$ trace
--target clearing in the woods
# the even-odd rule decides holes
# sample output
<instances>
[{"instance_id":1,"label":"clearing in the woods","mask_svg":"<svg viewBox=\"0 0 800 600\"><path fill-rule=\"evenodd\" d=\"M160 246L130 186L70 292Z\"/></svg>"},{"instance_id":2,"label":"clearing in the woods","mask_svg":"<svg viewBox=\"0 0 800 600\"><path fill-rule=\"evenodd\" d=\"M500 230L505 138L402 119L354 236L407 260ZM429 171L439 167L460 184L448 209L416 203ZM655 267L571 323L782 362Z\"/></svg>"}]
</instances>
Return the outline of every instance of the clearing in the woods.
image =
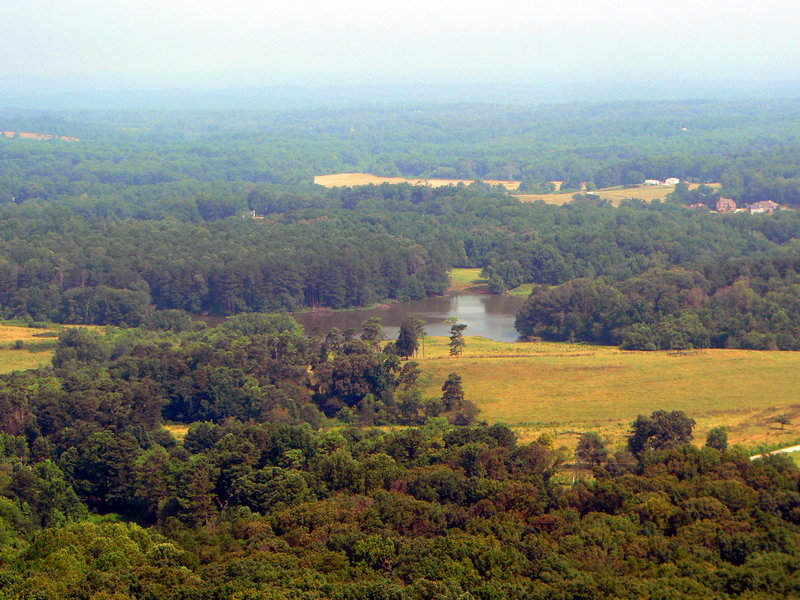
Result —
<instances>
[{"instance_id":1,"label":"clearing in the woods","mask_svg":"<svg viewBox=\"0 0 800 600\"><path fill-rule=\"evenodd\" d=\"M446 337L426 337L426 357L417 359L429 376L424 394L428 398L441 395L441 384L452 371L462 376L466 398L480 407L479 419L491 422L503 422L515 428L523 439L531 439L545 432L555 436L558 444L574 447L581 432L596 430L616 444L623 442L631 423L638 414L649 414L655 410L682 410L697 421L694 441L702 443L708 430L719 425L728 426L731 443L786 445L800 436L800 401L796 393L796 374L800 368L800 352L756 351L712 349L688 353L623 351L616 348L582 344L531 342L502 343L468 336L463 356L450 358ZM782 428L775 420L778 415L787 415L792 423Z\"/></svg>"}]
</instances>

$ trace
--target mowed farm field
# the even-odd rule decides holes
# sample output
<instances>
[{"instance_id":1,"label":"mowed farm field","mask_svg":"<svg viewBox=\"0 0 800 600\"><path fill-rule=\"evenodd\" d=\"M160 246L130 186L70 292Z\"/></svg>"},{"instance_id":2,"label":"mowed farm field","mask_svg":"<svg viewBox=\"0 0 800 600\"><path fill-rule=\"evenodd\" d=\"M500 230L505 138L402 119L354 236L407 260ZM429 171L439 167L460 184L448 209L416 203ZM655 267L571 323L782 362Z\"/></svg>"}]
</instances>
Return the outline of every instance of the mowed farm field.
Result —
<instances>
[{"instance_id":1,"label":"mowed farm field","mask_svg":"<svg viewBox=\"0 0 800 600\"><path fill-rule=\"evenodd\" d=\"M469 186L475 180L461 179L420 179L397 177L382 177L365 173L340 173L325 175L315 176L314 183L326 187L348 187L373 184L378 185L385 183L395 184L408 183L415 185L426 185L432 187L440 187L462 183ZM481 180L485 183L493 185L501 184L509 191L518 189L521 181Z\"/></svg>"},{"instance_id":2,"label":"mowed farm field","mask_svg":"<svg viewBox=\"0 0 800 600\"><path fill-rule=\"evenodd\" d=\"M64 327L74 327L60 325L52 329L32 328L25 326L0 323L0 373L37 368L49 364L52 358L58 330ZM104 331L102 326L84 326L97 331ZM21 341L24 346L20 349L14 348L16 341Z\"/></svg>"},{"instance_id":3,"label":"mowed farm field","mask_svg":"<svg viewBox=\"0 0 800 600\"><path fill-rule=\"evenodd\" d=\"M25 344L43 342L41 335L45 330L18 326L0 324L0 373L36 368L49 363L53 352L48 350L32 352L24 347ZM19 340L23 342L23 349L14 349L13 344Z\"/></svg>"},{"instance_id":4,"label":"mowed farm field","mask_svg":"<svg viewBox=\"0 0 800 600\"><path fill-rule=\"evenodd\" d=\"M629 352L610 347L562 343L503 343L469 336L463 357L449 357L447 337L426 338L426 357L417 359L428 376L424 397L441 396L441 385L451 371L461 375L466 398L482 409L478 419L509 424L527 441L545 432L555 436L557 444L574 448L580 433L592 430L608 437L613 444L622 444L632 422L638 414L648 414L657 409L682 410L697 421L694 438L701 444L708 430L719 425L729 426L730 442L750 445L791 443L800 436L800 398L796 388L797 373L800 368L800 353L732 350L706 350L693 355L674 356L664 352ZM774 420L780 414L786 414L793 423L782 429Z\"/></svg>"},{"instance_id":5,"label":"mowed farm field","mask_svg":"<svg viewBox=\"0 0 800 600\"><path fill-rule=\"evenodd\" d=\"M674 186L661 185L657 186L641 186L627 187L620 186L595 190L594 192L599 198L607 200L616 207L623 199L640 199L648 202L665 199L668 194L674 191ZM514 195L521 201L526 202L533 202L539 200L549 204L562 205L571 201L573 197L574 193L529 194ZM719 183L705 184L713 188L721 187ZM689 184L690 189L696 188L700 184Z\"/></svg>"}]
</instances>

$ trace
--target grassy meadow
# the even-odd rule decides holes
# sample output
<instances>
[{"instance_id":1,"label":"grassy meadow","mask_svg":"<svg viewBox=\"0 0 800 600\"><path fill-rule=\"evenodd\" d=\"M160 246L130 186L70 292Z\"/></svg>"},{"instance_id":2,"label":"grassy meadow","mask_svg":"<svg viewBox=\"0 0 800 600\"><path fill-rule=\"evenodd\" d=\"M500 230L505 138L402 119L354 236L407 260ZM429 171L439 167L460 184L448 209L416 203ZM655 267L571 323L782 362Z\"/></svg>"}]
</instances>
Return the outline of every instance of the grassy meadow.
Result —
<instances>
[{"instance_id":1,"label":"grassy meadow","mask_svg":"<svg viewBox=\"0 0 800 600\"><path fill-rule=\"evenodd\" d=\"M481 293L490 293L486 279L480 277L481 268L454 268L449 272L450 278L450 286L447 291ZM507 291L508 294L527 298L530 294L534 284L526 283Z\"/></svg>"},{"instance_id":2,"label":"grassy meadow","mask_svg":"<svg viewBox=\"0 0 800 600\"><path fill-rule=\"evenodd\" d=\"M796 391L796 374L800 368L800 353L729 350L707 350L694 355L672 356L665 352L629 352L610 347L562 343L503 343L469 336L463 357L450 357L446 337L426 338L426 357L417 359L428 377L424 397L440 396L442 383L452 371L461 375L466 396L482 410L479 418L492 422L503 422L515 428L523 439L533 439L545 431L555 436L557 444L573 448L581 432L597 430L614 444L622 443L631 423L638 414L648 414L657 409L682 410L697 421L694 438L701 444L710 428L720 425L728 426L731 442L751 445L788 443L800 436L800 399ZM782 430L774 419L779 414L787 414L793 423Z\"/></svg>"},{"instance_id":3,"label":"grassy meadow","mask_svg":"<svg viewBox=\"0 0 800 600\"><path fill-rule=\"evenodd\" d=\"M52 357L52 351L40 351L34 352L25 349L17 350L6 347L0 347L0 373L6 373L14 371L33 369L49 364Z\"/></svg>"},{"instance_id":4,"label":"grassy meadow","mask_svg":"<svg viewBox=\"0 0 800 600\"><path fill-rule=\"evenodd\" d=\"M52 355L52 349L41 349L41 346L50 346L46 342L53 339L42 336L51 330L32 328L24 326L0 324L0 373L37 368L50 362ZM23 344L22 349L15 349L14 344L20 340Z\"/></svg>"},{"instance_id":5,"label":"grassy meadow","mask_svg":"<svg viewBox=\"0 0 800 600\"><path fill-rule=\"evenodd\" d=\"M447 291L467 292L484 293L488 293L488 286L486 280L480 277L481 268L454 268L449 272L450 280L450 286Z\"/></svg>"},{"instance_id":6,"label":"grassy meadow","mask_svg":"<svg viewBox=\"0 0 800 600\"><path fill-rule=\"evenodd\" d=\"M427 179L395 177L383 177L365 173L340 173L315 176L314 183L326 187L347 187L372 184L377 185L384 183L396 184L403 183L409 183L413 185L426 185L432 187L440 187L462 183L467 186L475 180L463 179L439 179L435 178ZM492 185L502 184L507 190L515 190L519 188L521 181L485 180L481 180L485 183Z\"/></svg>"},{"instance_id":7,"label":"grassy meadow","mask_svg":"<svg viewBox=\"0 0 800 600\"><path fill-rule=\"evenodd\" d=\"M0 323L0 373L6 373L18 370L34 369L49 364L52 357L58 331L65 326L59 325L47 329L27 327L19 322ZM95 330L102 330L105 328L98 326L86 326ZM22 348L18 350L15 346L17 341L22 342Z\"/></svg>"}]
</instances>

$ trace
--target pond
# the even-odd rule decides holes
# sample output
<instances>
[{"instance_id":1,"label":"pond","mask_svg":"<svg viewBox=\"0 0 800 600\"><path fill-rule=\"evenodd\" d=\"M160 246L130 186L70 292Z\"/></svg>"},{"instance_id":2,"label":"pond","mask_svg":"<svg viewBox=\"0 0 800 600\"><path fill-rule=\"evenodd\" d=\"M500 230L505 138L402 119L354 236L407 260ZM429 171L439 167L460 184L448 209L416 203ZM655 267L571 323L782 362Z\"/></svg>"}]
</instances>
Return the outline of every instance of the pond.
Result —
<instances>
[{"instance_id":1,"label":"pond","mask_svg":"<svg viewBox=\"0 0 800 600\"><path fill-rule=\"evenodd\" d=\"M409 315L415 315L426 322L426 335L438 336L445 335L450 331L443 323L446 318L454 317L466 325L465 335L482 336L496 341L511 342L519 339L514 324L516 313L525 301L524 297L465 293L453 293L446 295L387 305L379 308L355 310L321 311L298 313L292 315L303 327L307 334L318 325L324 334L334 327L344 330L348 328L360 329L360 324L369 317L380 317L387 339L396 339L401 322Z\"/></svg>"}]
</instances>

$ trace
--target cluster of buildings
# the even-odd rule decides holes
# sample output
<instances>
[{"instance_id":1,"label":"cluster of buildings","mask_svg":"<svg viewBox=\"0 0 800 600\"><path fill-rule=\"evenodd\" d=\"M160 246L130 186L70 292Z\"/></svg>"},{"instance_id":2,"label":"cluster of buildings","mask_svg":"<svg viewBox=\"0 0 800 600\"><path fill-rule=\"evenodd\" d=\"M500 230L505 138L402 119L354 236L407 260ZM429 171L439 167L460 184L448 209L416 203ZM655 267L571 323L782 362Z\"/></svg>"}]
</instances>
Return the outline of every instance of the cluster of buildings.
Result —
<instances>
[{"instance_id":1,"label":"cluster of buildings","mask_svg":"<svg viewBox=\"0 0 800 600\"><path fill-rule=\"evenodd\" d=\"M723 213L748 212L752 214L771 214L781 206L773 201L769 200L756 202L742 208L737 207L736 203L733 199L721 197L716 201L716 212ZM703 202L686 206L689 209L707 209L708 207Z\"/></svg>"},{"instance_id":2,"label":"cluster of buildings","mask_svg":"<svg viewBox=\"0 0 800 600\"><path fill-rule=\"evenodd\" d=\"M671 177L664 180L663 182L659 180L653 179L645 179L642 185L649 186L668 185L672 186L676 185L680 182L679 178Z\"/></svg>"},{"instance_id":3,"label":"cluster of buildings","mask_svg":"<svg viewBox=\"0 0 800 600\"><path fill-rule=\"evenodd\" d=\"M721 197L716 202L716 211L720 213L748 212L752 214L771 214L780 208L780 205L771 200L759 201L742 208L737 207L736 203L733 199ZM680 179L675 177L670 177L663 181L655 179L644 179L643 186L654 186L665 185L674 186L680 183ZM685 206L690 209L707 209L708 205L701 203L700 203Z\"/></svg>"},{"instance_id":4,"label":"cluster of buildings","mask_svg":"<svg viewBox=\"0 0 800 600\"><path fill-rule=\"evenodd\" d=\"M738 208L734 200L722 197L717 200L716 206L717 212L723 213L738 212L749 212L752 214L770 214L781 207L780 205L770 200L755 202L743 208Z\"/></svg>"}]
</instances>

